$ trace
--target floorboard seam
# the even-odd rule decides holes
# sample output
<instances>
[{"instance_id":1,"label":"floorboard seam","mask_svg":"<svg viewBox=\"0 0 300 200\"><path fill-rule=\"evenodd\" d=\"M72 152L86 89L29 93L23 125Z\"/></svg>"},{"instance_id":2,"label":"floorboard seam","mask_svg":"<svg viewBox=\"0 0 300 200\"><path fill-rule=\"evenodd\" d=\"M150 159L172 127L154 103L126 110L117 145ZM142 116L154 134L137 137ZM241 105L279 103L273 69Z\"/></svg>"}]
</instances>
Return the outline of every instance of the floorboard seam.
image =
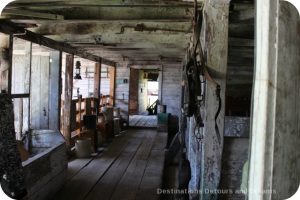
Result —
<instances>
[{"instance_id":1,"label":"floorboard seam","mask_svg":"<svg viewBox=\"0 0 300 200\"><path fill-rule=\"evenodd\" d=\"M122 149L118 155L109 166L105 171L99 178L96 182L87 193L84 197L83 199L85 200L91 192L95 187L97 184L108 171L111 167L121 155L123 150L127 147L125 146L129 144L128 138L129 139L128 137L126 140L126 145L124 145Z\"/></svg>"},{"instance_id":2,"label":"floorboard seam","mask_svg":"<svg viewBox=\"0 0 300 200\"><path fill-rule=\"evenodd\" d=\"M147 162L143 172L143 174L138 187L137 191L135 195L135 198L134 199L138 198L137 197L138 192L140 189L141 184L145 175L146 170L149 163L149 158L150 158L153 147L156 140L157 135L157 131L154 137L154 140L152 141L151 148L147 157Z\"/></svg>"}]
</instances>

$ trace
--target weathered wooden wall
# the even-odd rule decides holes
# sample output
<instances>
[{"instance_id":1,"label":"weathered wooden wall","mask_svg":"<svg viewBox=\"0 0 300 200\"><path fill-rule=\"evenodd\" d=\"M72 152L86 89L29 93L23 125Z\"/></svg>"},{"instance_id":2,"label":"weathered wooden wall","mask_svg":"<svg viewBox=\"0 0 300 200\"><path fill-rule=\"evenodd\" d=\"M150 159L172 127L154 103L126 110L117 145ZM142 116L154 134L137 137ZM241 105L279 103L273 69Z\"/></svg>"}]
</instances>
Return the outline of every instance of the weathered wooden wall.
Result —
<instances>
[{"instance_id":1,"label":"weathered wooden wall","mask_svg":"<svg viewBox=\"0 0 300 200\"><path fill-rule=\"evenodd\" d=\"M50 57L48 56L32 56L31 78L32 82L37 84L31 84L31 90L30 88L31 93L30 100L30 127L34 129L49 129L49 83L50 61L49 63Z\"/></svg>"},{"instance_id":2,"label":"weathered wooden wall","mask_svg":"<svg viewBox=\"0 0 300 200\"><path fill-rule=\"evenodd\" d=\"M77 99L77 90L79 87L80 94L81 94L83 98L92 97L94 92L94 78L95 66L95 62L89 61L85 59L79 58L75 58L74 60L74 64L77 62L75 61L80 61L81 63L81 75L82 79L81 80L77 79L73 79L73 99ZM74 68L73 77L75 76L75 65Z\"/></svg>"},{"instance_id":3,"label":"weathered wooden wall","mask_svg":"<svg viewBox=\"0 0 300 200\"><path fill-rule=\"evenodd\" d=\"M127 65L122 65L122 63L120 64L118 64L116 70L116 88L115 86L116 93L115 106L120 108L121 110L121 116L126 120L128 120L128 112L129 92L129 84L130 68L127 68ZM128 81L125 83L124 84L124 79Z\"/></svg>"},{"instance_id":4,"label":"weathered wooden wall","mask_svg":"<svg viewBox=\"0 0 300 200\"><path fill-rule=\"evenodd\" d=\"M12 94L28 94L30 85L29 82L30 71L31 57L31 42L24 42L24 48L23 54L13 54L12 61L12 69L11 90ZM29 130L29 98L21 98L19 99L14 99L13 104L14 102L14 121L16 134L16 138L20 141L22 134Z\"/></svg>"},{"instance_id":5,"label":"weathered wooden wall","mask_svg":"<svg viewBox=\"0 0 300 200\"><path fill-rule=\"evenodd\" d=\"M102 64L101 69L101 81L100 86L101 86L100 90L100 94L105 95L109 95L110 89L110 85L109 70L109 66Z\"/></svg>"},{"instance_id":6,"label":"weathered wooden wall","mask_svg":"<svg viewBox=\"0 0 300 200\"><path fill-rule=\"evenodd\" d=\"M171 113L171 114L179 117L180 115L180 109L181 89L181 73L182 65L180 64L165 64L164 66L163 64L161 75L162 73L162 78L160 89L161 87L161 104L166 105L167 107L167 113Z\"/></svg>"},{"instance_id":7,"label":"weathered wooden wall","mask_svg":"<svg viewBox=\"0 0 300 200\"><path fill-rule=\"evenodd\" d=\"M235 137L231 138L226 136L224 139L224 148L222 162L222 169L220 185L219 189L225 191L229 191L224 194L219 196L219 199L230 200L230 199L239 200L244 200L246 195L241 189L243 170L244 165L248 159L249 142L249 138L241 138Z\"/></svg>"},{"instance_id":8,"label":"weathered wooden wall","mask_svg":"<svg viewBox=\"0 0 300 200\"><path fill-rule=\"evenodd\" d=\"M60 97L61 85L62 83L60 78L61 74L61 61L62 56L61 52L57 51L52 51L51 53L50 51L50 55L51 63L50 61L49 82L49 129L52 130L59 130L60 128L60 101L61 103Z\"/></svg>"},{"instance_id":9,"label":"weathered wooden wall","mask_svg":"<svg viewBox=\"0 0 300 200\"><path fill-rule=\"evenodd\" d=\"M218 198L217 189L218 189L221 176L221 164L223 147L225 110L225 97L228 49L228 28L229 6L229 0L214 0L210 1L206 0L204 6L204 23L201 34L202 45L206 53L207 65L210 71L216 72L212 77L221 86L221 110L216 122L218 126L220 136L220 140L218 139L217 132L215 128L215 115L218 109L219 102L216 93L216 84L207 79L206 83L205 108L203 111L204 128L199 131L203 133L204 137L201 142L197 141L195 134L195 120L192 116L188 121L188 127L186 131L187 135L188 151L188 158L190 162L192 176L189 185L190 190L199 190L203 193L194 193L189 196L193 199L198 199L209 200Z\"/></svg>"}]
</instances>

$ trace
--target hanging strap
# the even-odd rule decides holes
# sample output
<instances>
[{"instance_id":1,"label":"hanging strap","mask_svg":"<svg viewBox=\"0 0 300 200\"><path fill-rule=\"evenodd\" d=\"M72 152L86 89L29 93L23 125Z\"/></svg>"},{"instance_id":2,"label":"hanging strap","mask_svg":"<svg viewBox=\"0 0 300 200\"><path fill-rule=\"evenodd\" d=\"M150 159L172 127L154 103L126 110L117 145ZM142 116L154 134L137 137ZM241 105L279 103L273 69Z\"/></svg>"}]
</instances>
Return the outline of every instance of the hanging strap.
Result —
<instances>
[{"instance_id":1,"label":"hanging strap","mask_svg":"<svg viewBox=\"0 0 300 200\"><path fill-rule=\"evenodd\" d=\"M220 95L221 90L220 85L217 85L216 89L216 93L219 104L218 105L218 109L215 115L215 129L217 137L219 144L221 143L221 137L220 132L218 126L217 120L221 110L222 103Z\"/></svg>"}]
</instances>

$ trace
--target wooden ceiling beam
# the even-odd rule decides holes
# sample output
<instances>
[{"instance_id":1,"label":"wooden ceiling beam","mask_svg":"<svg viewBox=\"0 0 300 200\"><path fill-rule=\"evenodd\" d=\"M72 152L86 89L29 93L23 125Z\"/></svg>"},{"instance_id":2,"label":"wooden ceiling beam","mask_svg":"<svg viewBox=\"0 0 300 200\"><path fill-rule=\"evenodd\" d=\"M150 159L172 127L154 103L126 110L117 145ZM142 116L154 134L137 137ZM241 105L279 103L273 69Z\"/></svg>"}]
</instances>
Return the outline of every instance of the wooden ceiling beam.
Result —
<instances>
[{"instance_id":1,"label":"wooden ceiling beam","mask_svg":"<svg viewBox=\"0 0 300 200\"><path fill-rule=\"evenodd\" d=\"M169 22L158 22L154 21L150 22L132 21L107 21L103 22L95 21L79 21L72 22L63 20L61 21L55 21L45 22L41 25L36 28L32 28L31 30L39 34L47 35L66 34L98 34L96 35L105 34L117 34L119 35L129 33L149 33L153 34L158 33L169 33L170 35L179 34L192 33L192 22L175 22L177 21Z\"/></svg>"},{"instance_id":2,"label":"wooden ceiling beam","mask_svg":"<svg viewBox=\"0 0 300 200\"><path fill-rule=\"evenodd\" d=\"M111 34L89 35L75 35L65 34L46 36L54 40L68 43L76 45L77 44L99 44L104 46L108 46L110 44L132 44L132 46L143 48L156 48L157 46L164 47L162 46L169 47L174 47L185 48L190 40L190 34L184 34L186 35L178 34L174 35L162 34L150 34L146 32L145 33L141 33L115 34Z\"/></svg>"},{"instance_id":3,"label":"wooden ceiling beam","mask_svg":"<svg viewBox=\"0 0 300 200\"><path fill-rule=\"evenodd\" d=\"M47 38L43 36L16 26L16 25L10 22L5 21L1 21L0 26L0 32L7 34L12 34L22 39L30 41L34 43L48 47L53 49L62 51L67 53L76 55L86 59L91 60L96 62L100 62L100 61L105 64L113 66L116 63L111 61L91 54L81 49L76 48L66 43L60 42Z\"/></svg>"},{"instance_id":4,"label":"wooden ceiling beam","mask_svg":"<svg viewBox=\"0 0 300 200\"><path fill-rule=\"evenodd\" d=\"M70 0L59 0L61 1L53 0L17 0L13 2L8 6L14 7L15 6L60 6L58 5L67 6L83 6L87 5L107 7L121 7L119 6L128 7L133 7L146 6L155 7L153 6L160 7L165 7L169 6L178 7L193 7L193 2L173 0L166 0L162 1L158 0L129 0L131 1L123 0ZM197 2L201 2L204 0L200 0Z\"/></svg>"},{"instance_id":5,"label":"wooden ceiling beam","mask_svg":"<svg viewBox=\"0 0 300 200\"><path fill-rule=\"evenodd\" d=\"M63 20L64 18L64 16L60 15L43 12L39 12L24 10L21 11L16 9L5 9L1 14L0 18L9 18L11 16L17 16L26 17L42 19L57 20Z\"/></svg>"},{"instance_id":6,"label":"wooden ceiling beam","mask_svg":"<svg viewBox=\"0 0 300 200\"><path fill-rule=\"evenodd\" d=\"M50 9L50 7L45 7L45 9L36 9L22 8L14 9L20 12L24 10L35 12L40 12L55 13L53 14L64 16L64 19L74 20L78 19L83 20L139 20L143 19L154 20L173 20L192 19L193 15L193 8L164 7L102 7L98 7L92 6L90 7L68 7L60 9ZM26 19L25 17L13 15L10 19ZM26 18L28 19L39 19L31 16ZM6 9L2 12L5 14L5 12L9 12L10 9Z\"/></svg>"}]
</instances>

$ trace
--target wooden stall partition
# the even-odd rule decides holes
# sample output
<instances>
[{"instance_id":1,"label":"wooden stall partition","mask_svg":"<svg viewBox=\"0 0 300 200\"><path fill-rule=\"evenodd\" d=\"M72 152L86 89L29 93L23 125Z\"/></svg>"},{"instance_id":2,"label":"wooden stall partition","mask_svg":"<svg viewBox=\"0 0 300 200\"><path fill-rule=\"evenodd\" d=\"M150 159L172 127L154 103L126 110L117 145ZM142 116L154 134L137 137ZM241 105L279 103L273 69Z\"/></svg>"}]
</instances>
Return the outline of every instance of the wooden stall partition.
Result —
<instances>
[{"instance_id":1,"label":"wooden stall partition","mask_svg":"<svg viewBox=\"0 0 300 200\"><path fill-rule=\"evenodd\" d=\"M110 85L110 97L109 104L110 106L114 106L115 102L115 90L116 74L116 67L114 66L109 68Z\"/></svg>"}]
</instances>

